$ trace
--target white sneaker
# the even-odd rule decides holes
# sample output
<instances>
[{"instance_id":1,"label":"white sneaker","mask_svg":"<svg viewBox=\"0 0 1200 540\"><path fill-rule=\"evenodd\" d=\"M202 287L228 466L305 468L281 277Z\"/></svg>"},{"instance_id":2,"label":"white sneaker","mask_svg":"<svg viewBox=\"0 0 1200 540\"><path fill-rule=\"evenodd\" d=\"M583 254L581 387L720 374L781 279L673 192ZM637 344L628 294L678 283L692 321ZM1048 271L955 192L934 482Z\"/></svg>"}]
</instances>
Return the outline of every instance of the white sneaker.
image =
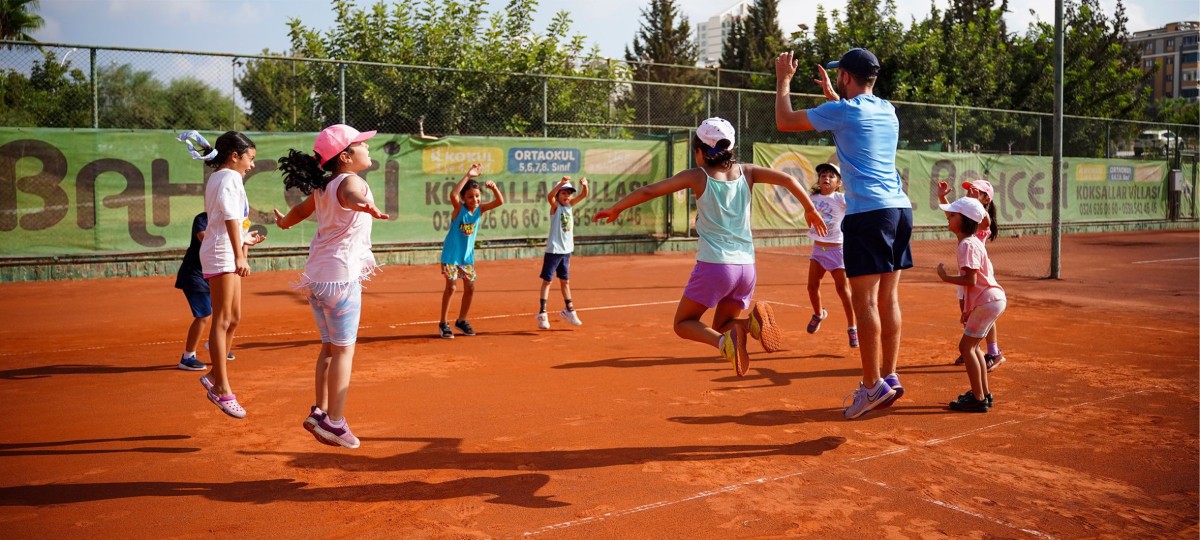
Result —
<instances>
[{"instance_id":1,"label":"white sneaker","mask_svg":"<svg viewBox=\"0 0 1200 540\"><path fill-rule=\"evenodd\" d=\"M559 314L562 319L575 326L581 326L582 322L581 321L574 310L567 310L565 309L559 312Z\"/></svg>"},{"instance_id":2,"label":"white sneaker","mask_svg":"<svg viewBox=\"0 0 1200 540\"><path fill-rule=\"evenodd\" d=\"M548 314L544 312L536 314L538 328L543 330L551 328L548 319Z\"/></svg>"}]
</instances>

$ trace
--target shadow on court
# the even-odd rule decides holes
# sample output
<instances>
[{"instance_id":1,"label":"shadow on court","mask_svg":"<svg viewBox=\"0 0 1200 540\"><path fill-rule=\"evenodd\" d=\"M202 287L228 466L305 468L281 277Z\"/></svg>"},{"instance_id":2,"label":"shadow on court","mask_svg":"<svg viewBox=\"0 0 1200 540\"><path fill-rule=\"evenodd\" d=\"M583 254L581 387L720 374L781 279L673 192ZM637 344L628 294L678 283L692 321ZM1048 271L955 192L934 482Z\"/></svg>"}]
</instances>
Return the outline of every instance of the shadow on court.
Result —
<instances>
[{"instance_id":1,"label":"shadow on court","mask_svg":"<svg viewBox=\"0 0 1200 540\"><path fill-rule=\"evenodd\" d=\"M118 438L72 440L61 441L0 444L0 457L76 455L120 453L130 452L143 453L160 453L169 454L198 452L200 448L186 447L141 447L110 449L85 449L81 448L59 449L54 447L86 445L120 442L171 441L191 439L186 435L154 435Z\"/></svg>"},{"instance_id":2,"label":"shadow on court","mask_svg":"<svg viewBox=\"0 0 1200 540\"><path fill-rule=\"evenodd\" d=\"M38 379L64 375L101 375L139 373L161 371L175 371L179 369L173 364L169 365L141 366L121 366L86 364L58 364L52 365L6 370L0 371L0 379L7 380L21 380Z\"/></svg>"}]
</instances>

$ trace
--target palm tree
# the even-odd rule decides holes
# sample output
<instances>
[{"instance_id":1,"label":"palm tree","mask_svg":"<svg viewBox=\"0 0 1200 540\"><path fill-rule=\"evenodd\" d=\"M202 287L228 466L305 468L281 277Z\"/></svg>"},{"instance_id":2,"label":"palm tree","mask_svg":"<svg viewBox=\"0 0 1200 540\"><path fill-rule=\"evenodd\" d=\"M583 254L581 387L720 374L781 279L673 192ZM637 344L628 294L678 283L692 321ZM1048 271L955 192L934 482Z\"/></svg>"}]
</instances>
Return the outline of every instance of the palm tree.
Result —
<instances>
[{"instance_id":1,"label":"palm tree","mask_svg":"<svg viewBox=\"0 0 1200 540\"><path fill-rule=\"evenodd\" d=\"M44 19L31 11L39 8L39 0L0 0L0 39L9 40L37 42L28 33L40 29L44 23Z\"/></svg>"}]
</instances>

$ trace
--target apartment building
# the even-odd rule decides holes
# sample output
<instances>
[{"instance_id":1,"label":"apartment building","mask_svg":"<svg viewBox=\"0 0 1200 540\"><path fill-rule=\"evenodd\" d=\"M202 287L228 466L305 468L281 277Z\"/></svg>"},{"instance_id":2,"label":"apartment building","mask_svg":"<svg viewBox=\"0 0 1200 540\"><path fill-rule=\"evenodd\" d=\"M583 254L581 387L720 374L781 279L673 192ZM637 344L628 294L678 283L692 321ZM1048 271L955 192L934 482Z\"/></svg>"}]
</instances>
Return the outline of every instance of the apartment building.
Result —
<instances>
[{"instance_id":1,"label":"apartment building","mask_svg":"<svg viewBox=\"0 0 1200 540\"><path fill-rule=\"evenodd\" d=\"M1141 50L1141 67L1148 72L1158 67L1150 84L1152 88L1152 99L1180 97L1200 99L1200 81L1198 81L1198 55L1200 49L1200 21L1181 21L1167 24L1160 28L1134 32L1129 41Z\"/></svg>"},{"instance_id":2,"label":"apartment building","mask_svg":"<svg viewBox=\"0 0 1200 540\"><path fill-rule=\"evenodd\" d=\"M711 17L707 21L698 23L696 27L696 36L695 40L698 52L698 65L705 66L716 66L720 61L724 42L735 19L743 19L748 15L748 10L754 3L750 0L742 0L735 5Z\"/></svg>"}]
</instances>

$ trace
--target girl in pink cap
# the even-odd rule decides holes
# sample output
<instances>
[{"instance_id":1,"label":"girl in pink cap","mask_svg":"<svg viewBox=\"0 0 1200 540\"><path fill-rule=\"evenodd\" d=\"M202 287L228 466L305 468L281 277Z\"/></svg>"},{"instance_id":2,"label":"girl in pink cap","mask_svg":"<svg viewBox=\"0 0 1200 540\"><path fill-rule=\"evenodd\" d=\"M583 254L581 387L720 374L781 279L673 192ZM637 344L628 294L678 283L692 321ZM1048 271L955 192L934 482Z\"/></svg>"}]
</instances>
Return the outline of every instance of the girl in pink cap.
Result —
<instances>
[{"instance_id":1,"label":"girl in pink cap","mask_svg":"<svg viewBox=\"0 0 1200 540\"><path fill-rule=\"evenodd\" d=\"M293 150L278 160L286 188L296 188L309 196L285 215L275 209L276 224L282 229L287 229L316 213L317 225L304 271L297 287L306 290L322 342L315 366L315 402L302 425L321 443L352 448L358 448L361 442L350 430L344 414L361 311L362 283L378 270L371 248L372 219L388 219L375 205L369 185L357 174L372 166L367 141L376 131L360 132L348 125L338 124L325 129L317 135L312 156Z\"/></svg>"},{"instance_id":2,"label":"girl in pink cap","mask_svg":"<svg viewBox=\"0 0 1200 540\"><path fill-rule=\"evenodd\" d=\"M979 225L978 230L974 235L981 241L994 241L998 235L997 213L994 201L994 189L988 180L971 180L962 183L962 187L967 190L967 196L979 200L986 210L987 214ZM996 325L994 323L986 335L986 343L987 351L984 356L987 370L991 371L1006 361L999 348ZM940 204L948 204L947 196L953 191L946 181L940 181L938 192ZM961 287L956 291L961 308L964 302L964 291ZM964 365L964 359L961 355L954 361L955 365Z\"/></svg>"}]
</instances>

